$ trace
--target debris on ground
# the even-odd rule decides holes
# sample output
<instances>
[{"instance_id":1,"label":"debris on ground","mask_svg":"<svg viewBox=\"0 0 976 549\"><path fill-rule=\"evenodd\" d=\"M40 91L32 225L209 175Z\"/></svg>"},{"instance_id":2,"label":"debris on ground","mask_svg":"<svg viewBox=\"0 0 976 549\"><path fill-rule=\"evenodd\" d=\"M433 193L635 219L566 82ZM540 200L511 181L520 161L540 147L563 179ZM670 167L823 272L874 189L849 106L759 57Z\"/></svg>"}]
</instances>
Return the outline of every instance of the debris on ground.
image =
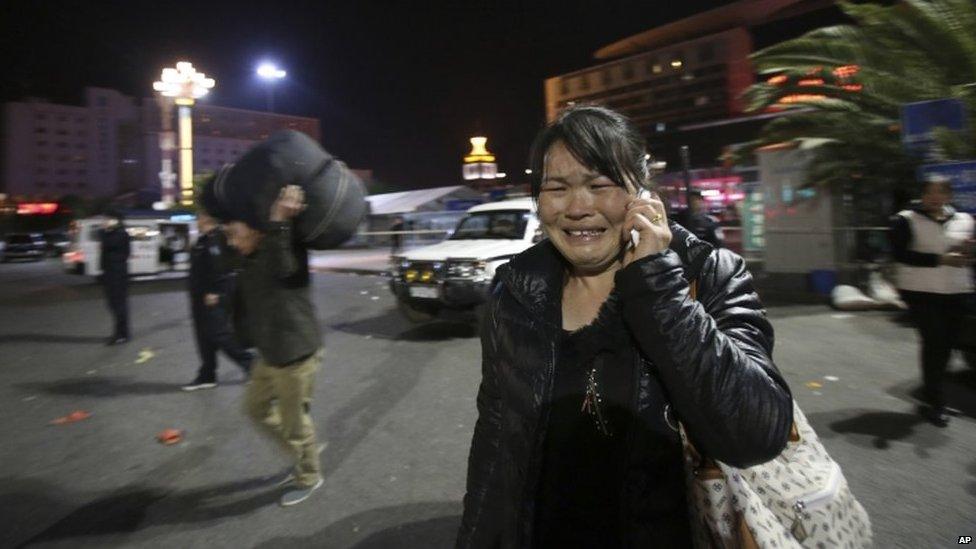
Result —
<instances>
[{"instance_id":1,"label":"debris on ground","mask_svg":"<svg viewBox=\"0 0 976 549\"><path fill-rule=\"evenodd\" d=\"M160 432L156 437L158 442L165 445L173 445L182 441L183 435L182 431L176 429L168 428Z\"/></svg>"},{"instance_id":2,"label":"debris on ground","mask_svg":"<svg viewBox=\"0 0 976 549\"><path fill-rule=\"evenodd\" d=\"M140 351L134 363L137 364L142 364L149 361L155 356L155 352L150 348L145 348Z\"/></svg>"},{"instance_id":3,"label":"debris on ground","mask_svg":"<svg viewBox=\"0 0 976 549\"><path fill-rule=\"evenodd\" d=\"M91 413L83 410L76 410L65 416L56 418L49 423L52 425L65 425L81 421L89 418L93 415Z\"/></svg>"}]
</instances>

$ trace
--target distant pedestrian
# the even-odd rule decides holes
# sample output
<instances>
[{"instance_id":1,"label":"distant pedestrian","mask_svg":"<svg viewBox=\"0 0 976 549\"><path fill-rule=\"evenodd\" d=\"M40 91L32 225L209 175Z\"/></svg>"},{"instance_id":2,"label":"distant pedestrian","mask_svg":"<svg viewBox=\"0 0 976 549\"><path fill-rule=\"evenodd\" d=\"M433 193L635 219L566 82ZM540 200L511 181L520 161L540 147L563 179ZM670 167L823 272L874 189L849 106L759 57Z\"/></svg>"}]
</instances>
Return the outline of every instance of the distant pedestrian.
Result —
<instances>
[{"instance_id":1,"label":"distant pedestrian","mask_svg":"<svg viewBox=\"0 0 976 549\"><path fill-rule=\"evenodd\" d=\"M391 255L395 255L400 251L402 244L402 234L399 233L404 230L404 221L402 217L396 217L393 222L390 228L391 233Z\"/></svg>"},{"instance_id":2,"label":"distant pedestrian","mask_svg":"<svg viewBox=\"0 0 976 549\"><path fill-rule=\"evenodd\" d=\"M689 231L701 240L705 241L715 247L722 247L723 243L723 231L717 219L709 213L701 191L692 191L689 200L689 205L681 221L683 226Z\"/></svg>"},{"instance_id":3,"label":"distant pedestrian","mask_svg":"<svg viewBox=\"0 0 976 549\"><path fill-rule=\"evenodd\" d=\"M124 226L124 215L118 210L109 211L102 232L100 246L100 267L102 271L102 280L108 305L114 319L113 334L107 341L107 345L116 345L128 342L130 335L128 313L128 260L130 256L130 238Z\"/></svg>"},{"instance_id":4,"label":"distant pedestrian","mask_svg":"<svg viewBox=\"0 0 976 549\"><path fill-rule=\"evenodd\" d=\"M233 292L234 276L227 253L224 234L216 220L201 209L197 214L199 236L191 251L189 290L196 343L201 362L197 376L190 384L183 386L183 390L191 391L216 387L217 351L222 350L248 375L253 356L239 343L232 331L227 309L229 299Z\"/></svg>"},{"instance_id":5,"label":"distant pedestrian","mask_svg":"<svg viewBox=\"0 0 976 549\"><path fill-rule=\"evenodd\" d=\"M949 204L952 198L951 186L946 180L934 180L923 183L921 200L894 216L890 232L894 257L898 264L897 285L910 311L921 339L921 360L924 405L918 410L929 422L944 428L948 420L943 384L952 349L960 336L966 300L974 290L972 267L974 263L974 219L968 214L955 211Z\"/></svg>"},{"instance_id":6,"label":"distant pedestrian","mask_svg":"<svg viewBox=\"0 0 976 549\"><path fill-rule=\"evenodd\" d=\"M299 186L285 187L271 208L269 223L250 221L254 226L235 220L227 225L230 244L244 256L240 280L241 299L234 307L242 308L244 340L252 342L258 351L245 396L245 406L248 416L294 457L294 471L283 482L293 484L293 488L283 495L280 502L283 506L295 505L305 500L323 484L314 424L310 414L314 376L323 359L322 337L311 300L307 250L294 239L291 220L304 209L304 194Z\"/></svg>"}]
</instances>

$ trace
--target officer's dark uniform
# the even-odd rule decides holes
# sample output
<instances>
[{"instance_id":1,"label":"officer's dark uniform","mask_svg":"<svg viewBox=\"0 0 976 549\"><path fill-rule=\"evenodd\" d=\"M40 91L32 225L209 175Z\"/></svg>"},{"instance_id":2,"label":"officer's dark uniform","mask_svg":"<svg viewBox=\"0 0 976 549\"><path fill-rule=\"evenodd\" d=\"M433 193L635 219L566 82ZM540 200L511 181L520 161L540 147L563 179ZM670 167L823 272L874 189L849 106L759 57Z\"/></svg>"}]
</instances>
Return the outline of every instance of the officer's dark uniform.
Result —
<instances>
[{"instance_id":1,"label":"officer's dark uniform","mask_svg":"<svg viewBox=\"0 0 976 549\"><path fill-rule=\"evenodd\" d=\"M707 242L715 247L722 247L723 243L719 235L720 226L716 219L704 212L694 213L685 213L685 220L684 227L700 239Z\"/></svg>"},{"instance_id":2,"label":"officer's dark uniform","mask_svg":"<svg viewBox=\"0 0 976 549\"><path fill-rule=\"evenodd\" d=\"M223 351L247 373L252 359L251 353L242 347L233 335L227 311L230 295L233 290L234 276L225 254L226 249L223 234L218 228L200 236L191 251L191 263L189 281L192 313L198 350L202 361L196 381L198 383L212 383L216 381L216 361L218 349ZM219 303L209 307L205 302L205 294L215 294L219 296Z\"/></svg>"},{"instance_id":3,"label":"officer's dark uniform","mask_svg":"<svg viewBox=\"0 0 976 549\"><path fill-rule=\"evenodd\" d=\"M130 255L130 238L120 220L119 224L112 228L103 230L101 239L100 266L102 270L102 279L109 307L115 319L113 337L109 340L109 344L120 343L129 338L128 307L128 259Z\"/></svg>"}]
</instances>

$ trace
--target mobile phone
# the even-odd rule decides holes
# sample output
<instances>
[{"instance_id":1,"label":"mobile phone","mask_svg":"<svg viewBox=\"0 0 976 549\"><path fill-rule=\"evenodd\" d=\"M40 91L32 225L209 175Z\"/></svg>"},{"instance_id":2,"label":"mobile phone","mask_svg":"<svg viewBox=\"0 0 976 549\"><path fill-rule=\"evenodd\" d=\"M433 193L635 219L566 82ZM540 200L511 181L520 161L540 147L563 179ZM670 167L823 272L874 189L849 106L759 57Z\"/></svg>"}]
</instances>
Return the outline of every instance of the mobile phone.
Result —
<instances>
[{"instance_id":1,"label":"mobile phone","mask_svg":"<svg viewBox=\"0 0 976 549\"><path fill-rule=\"evenodd\" d=\"M631 240L630 245L632 248L637 246L639 244L640 236L639 231L632 229L631 232ZM641 188L637 194L637 199L650 199L652 195L651 191L647 189Z\"/></svg>"}]
</instances>

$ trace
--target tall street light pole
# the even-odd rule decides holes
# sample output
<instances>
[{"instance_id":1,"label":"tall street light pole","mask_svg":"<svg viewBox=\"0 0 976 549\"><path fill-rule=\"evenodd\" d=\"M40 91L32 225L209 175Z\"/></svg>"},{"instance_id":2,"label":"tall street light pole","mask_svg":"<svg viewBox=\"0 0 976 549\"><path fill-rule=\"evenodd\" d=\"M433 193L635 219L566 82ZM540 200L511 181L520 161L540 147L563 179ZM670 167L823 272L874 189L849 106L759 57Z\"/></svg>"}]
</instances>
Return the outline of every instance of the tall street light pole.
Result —
<instances>
[{"instance_id":1,"label":"tall street light pole","mask_svg":"<svg viewBox=\"0 0 976 549\"><path fill-rule=\"evenodd\" d=\"M195 70L190 62L178 62L175 68L163 68L160 81L154 83L153 88L165 97L172 97L178 108L178 123L180 162L179 180L180 184L180 204L187 206L192 205L194 200L193 176L192 139L192 107L197 99L207 94L216 85L214 80Z\"/></svg>"},{"instance_id":2,"label":"tall street light pole","mask_svg":"<svg viewBox=\"0 0 976 549\"><path fill-rule=\"evenodd\" d=\"M261 78L267 82L267 112L274 112L274 87L277 81L285 77L287 73L282 69L271 63L261 63L256 70L256 74Z\"/></svg>"}]
</instances>

